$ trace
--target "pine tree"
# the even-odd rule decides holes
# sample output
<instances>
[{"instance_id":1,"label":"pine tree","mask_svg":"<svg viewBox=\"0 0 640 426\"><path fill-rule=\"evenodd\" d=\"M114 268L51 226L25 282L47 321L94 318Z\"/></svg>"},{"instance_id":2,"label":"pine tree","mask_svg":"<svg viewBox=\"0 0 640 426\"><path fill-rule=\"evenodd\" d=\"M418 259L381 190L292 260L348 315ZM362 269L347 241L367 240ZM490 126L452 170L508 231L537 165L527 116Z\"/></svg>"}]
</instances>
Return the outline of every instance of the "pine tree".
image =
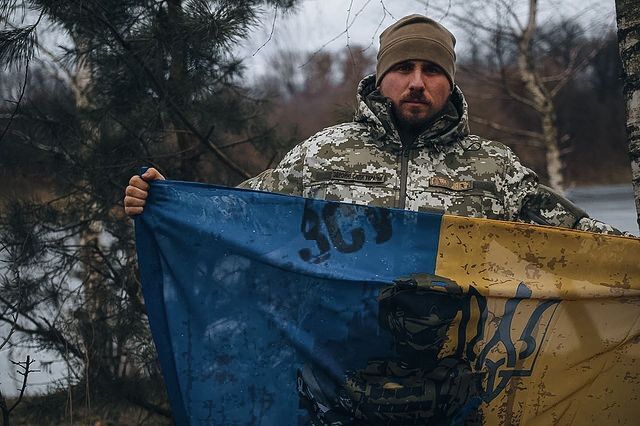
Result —
<instances>
[{"instance_id":1,"label":"pine tree","mask_svg":"<svg viewBox=\"0 0 640 426\"><path fill-rule=\"evenodd\" d=\"M16 333L39 347L59 353L69 368L73 393L87 407L110 407L133 404L160 415L169 416L156 363L137 274L131 225L122 212L123 187L139 165L154 165L171 177L233 185L255 173L264 159L255 155L269 152L270 134L260 117L260 104L241 83L242 63L230 53L237 42L245 38L267 8L282 12L293 7L294 0L233 1L179 0L48 0L32 1L0 0L0 13L6 26L0 33L0 62L24 71L24 84L17 88L19 103L4 108L0 122L2 152L21 150L22 154L5 157L22 159L13 169L31 168L43 184L45 195L34 201L14 196L0 203L0 266L3 278L0 284L0 321L10 322L17 311ZM65 84L55 83L32 63L38 44L37 33L45 24L67 35L74 44L58 62L69 76ZM25 25L19 17L33 17L33 24ZM39 161L34 168L29 159Z\"/></svg>"}]
</instances>

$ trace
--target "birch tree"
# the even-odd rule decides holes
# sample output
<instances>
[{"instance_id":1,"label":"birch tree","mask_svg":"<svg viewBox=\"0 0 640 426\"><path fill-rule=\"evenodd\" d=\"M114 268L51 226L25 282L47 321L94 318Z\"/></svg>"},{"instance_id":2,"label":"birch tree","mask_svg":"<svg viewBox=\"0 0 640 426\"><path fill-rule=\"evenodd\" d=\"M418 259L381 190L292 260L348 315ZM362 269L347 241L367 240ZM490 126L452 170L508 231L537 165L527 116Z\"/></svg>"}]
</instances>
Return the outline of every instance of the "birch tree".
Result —
<instances>
[{"instance_id":1,"label":"birch tree","mask_svg":"<svg viewBox=\"0 0 640 426\"><path fill-rule=\"evenodd\" d=\"M618 30L619 48L624 70L624 90L626 103L627 121L627 131L632 173L632 179L637 215L637 221L640 228L640 0L616 0L616 9Z\"/></svg>"},{"instance_id":2,"label":"birch tree","mask_svg":"<svg viewBox=\"0 0 640 426\"><path fill-rule=\"evenodd\" d=\"M519 25L519 31L516 35L517 47L517 64L520 77L526 89L527 96L519 100L532 108L539 114L542 132L542 140L546 149L547 169L550 186L560 192L564 190L563 168L558 139L556 111L553 99L562 86L561 79L551 90L544 84L540 74L537 70L536 58L533 52L533 41L536 30L536 21L538 4L537 0L529 0L528 16L526 26ZM511 96L518 99L518 97L512 90L508 89Z\"/></svg>"},{"instance_id":3,"label":"birch tree","mask_svg":"<svg viewBox=\"0 0 640 426\"><path fill-rule=\"evenodd\" d=\"M560 92L574 76L588 65L590 60L599 52L597 47L588 52L581 51L581 46L572 46L564 63L557 62L548 67L544 60L544 52L538 19L541 7L538 0L529 0L522 2L504 0L449 2L445 7L439 6L439 2L423 1L427 9L445 15L471 34L473 38L481 38L488 41L485 47L496 59L504 92L514 101L530 109L537 118L538 124L537 129L523 129L513 128L489 119L470 116L470 120L507 134L516 135L533 146L541 146L544 150L546 159L545 163L549 186L562 193L565 188L563 149L568 137L559 133L558 127L556 103Z\"/></svg>"}]
</instances>

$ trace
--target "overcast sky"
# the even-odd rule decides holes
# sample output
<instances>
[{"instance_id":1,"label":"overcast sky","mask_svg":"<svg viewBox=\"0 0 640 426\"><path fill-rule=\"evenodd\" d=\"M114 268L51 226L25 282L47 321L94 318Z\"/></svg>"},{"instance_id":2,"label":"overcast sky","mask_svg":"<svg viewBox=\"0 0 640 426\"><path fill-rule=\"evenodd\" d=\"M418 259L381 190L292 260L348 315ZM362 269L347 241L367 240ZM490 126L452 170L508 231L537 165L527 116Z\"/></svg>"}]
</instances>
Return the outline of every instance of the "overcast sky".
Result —
<instances>
[{"instance_id":1,"label":"overcast sky","mask_svg":"<svg viewBox=\"0 0 640 426\"><path fill-rule=\"evenodd\" d=\"M254 31L251 38L239 51L249 69L251 75L261 74L269 57L279 50L285 48L312 52L321 49L336 51L348 45L369 46L376 53L380 32L399 18L412 13L426 14L448 27L458 38L457 52L463 52L469 46L467 33L458 27L454 15L464 15L484 23L495 19L495 9L486 6L487 2L481 2L482 8L471 11L469 3L458 0L421 0L303 0L294 13L289 13L285 16L278 12L274 25L274 10L265 13L262 25ZM598 1L590 0L581 1L571 0L540 0L538 20L540 24L563 17L577 20L586 28L598 28L600 32L603 27L615 28L615 6L613 0ZM522 22L526 22L527 0L499 0L504 4L513 4Z\"/></svg>"},{"instance_id":2,"label":"overcast sky","mask_svg":"<svg viewBox=\"0 0 640 426\"><path fill-rule=\"evenodd\" d=\"M253 29L251 36L236 49L237 56L243 58L250 78L263 74L270 57L284 49L305 52L313 52L321 50L336 51L344 49L346 45L368 47L373 53L377 52L379 35L388 26L403 16L414 13L424 14L442 23L453 32L458 40L456 50L459 55L469 48L469 33L457 25L456 16L463 16L489 26L495 25L496 9L487 4L511 5L522 22L526 21L528 0L495 0L491 1L471 0L298 0L299 4L294 10L285 14L272 8L265 11L258 26ZM539 0L538 24L563 18L577 20L586 29L596 28L599 33L605 28L615 29L615 0ZM70 41L64 34L56 31L44 30L40 37L51 50L62 53L57 45L69 45Z\"/></svg>"}]
</instances>

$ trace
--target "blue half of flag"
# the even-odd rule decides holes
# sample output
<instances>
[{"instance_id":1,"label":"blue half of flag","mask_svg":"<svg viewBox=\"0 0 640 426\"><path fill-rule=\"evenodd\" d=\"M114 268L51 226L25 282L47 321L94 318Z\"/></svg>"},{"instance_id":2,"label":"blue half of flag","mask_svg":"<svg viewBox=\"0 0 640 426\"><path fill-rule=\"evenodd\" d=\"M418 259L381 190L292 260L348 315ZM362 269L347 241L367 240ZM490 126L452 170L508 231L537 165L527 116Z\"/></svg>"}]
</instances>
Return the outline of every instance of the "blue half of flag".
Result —
<instances>
[{"instance_id":1,"label":"blue half of flag","mask_svg":"<svg viewBox=\"0 0 640 426\"><path fill-rule=\"evenodd\" d=\"M349 417L349 399L342 388L346 378L378 361L398 358L393 336L379 324L379 293L404 276L417 273L434 274L441 215L411 212L306 199L298 197L174 181L154 181L144 214L136 220L136 240L145 301L175 419L178 424L307 424L314 415Z\"/></svg>"}]
</instances>

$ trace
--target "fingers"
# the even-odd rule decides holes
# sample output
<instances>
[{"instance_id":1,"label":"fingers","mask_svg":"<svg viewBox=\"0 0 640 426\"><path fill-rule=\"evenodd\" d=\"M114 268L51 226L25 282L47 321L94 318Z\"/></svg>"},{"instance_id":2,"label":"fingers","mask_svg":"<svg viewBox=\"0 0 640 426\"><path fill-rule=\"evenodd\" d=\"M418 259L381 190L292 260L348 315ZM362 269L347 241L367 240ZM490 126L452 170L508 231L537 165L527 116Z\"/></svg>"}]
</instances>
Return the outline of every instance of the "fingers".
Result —
<instances>
[{"instance_id":1,"label":"fingers","mask_svg":"<svg viewBox=\"0 0 640 426\"><path fill-rule=\"evenodd\" d=\"M142 207L146 204L146 200L145 199L137 198L129 196L125 196L124 201L125 208L126 207Z\"/></svg>"},{"instance_id":2,"label":"fingers","mask_svg":"<svg viewBox=\"0 0 640 426\"><path fill-rule=\"evenodd\" d=\"M125 190L124 205L125 213L130 216L133 216L142 213L148 194L149 184L142 179L141 177L136 175L131 178L128 185Z\"/></svg>"},{"instance_id":3,"label":"fingers","mask_svg":"<svg viewBox=\"0 0 640 426\"><path fill-rule=\"evenodd\" d=\"M153 168L149 168L142 176L142 177L145 181L156 180L165 180L165 178L157 169Z\"/></svg>"},{"instance_id":4,"label":"fingers","mask_svg":"<svg viewBox=\"0 0 640 426\"><path fill-rule=\"evenodd\" d=\"M136 175L132 176L125 190L124 205L125 213L130 216L134 216L142 213L148 194L150 186L147 181L158 180L165 180L164 176L154 168L149 168L142 176Z\"/></svg>"},{"instance_id":5,"label":"fingers","mask_svg":"<svg viewBox=\"0 0 640 426\"><path fill-rule=\"evenodd\" d=\"M138 175L133 175L135 176L132 176L129 182L129 186L132 187L136 188L143 191L148 191L150 185Z\"/></svg>"},{"instance_id":6,"label":"fingers","mask_svg":"<svg viewBox=\"0 0 640 426\"><path fill-rule=\"evenodd\" d=\"M124 210L127 215L132 216L139 214L143 212L143 208L146 203L147 192L143 191L129 185L124 193L128 194L136 192L144 194L141 196L136 196L126 195L124 198Z\"/></svg>"},{"instance_id":7,"label":"fingers","mask_svg":"<svg viewBox=\"0 0 640 426\"><path fill-rule=\"evenodd\" d=\"M125 207L125 213L129 216L133 216L141 214L143 211L143 207Z\"/></svg>"},{"instance_id":8,"label":"fingers","mask_svg":"<svg viewBox=\"0 0 640 426\"><path fill-rule=\"evenodd\" d=\"M148 195L148 191L139 188L135 186L130 185L126 188L125 192L125 196L129 196L135 198L146 200L146 199Z\"/></svg>"}]
</instances>

